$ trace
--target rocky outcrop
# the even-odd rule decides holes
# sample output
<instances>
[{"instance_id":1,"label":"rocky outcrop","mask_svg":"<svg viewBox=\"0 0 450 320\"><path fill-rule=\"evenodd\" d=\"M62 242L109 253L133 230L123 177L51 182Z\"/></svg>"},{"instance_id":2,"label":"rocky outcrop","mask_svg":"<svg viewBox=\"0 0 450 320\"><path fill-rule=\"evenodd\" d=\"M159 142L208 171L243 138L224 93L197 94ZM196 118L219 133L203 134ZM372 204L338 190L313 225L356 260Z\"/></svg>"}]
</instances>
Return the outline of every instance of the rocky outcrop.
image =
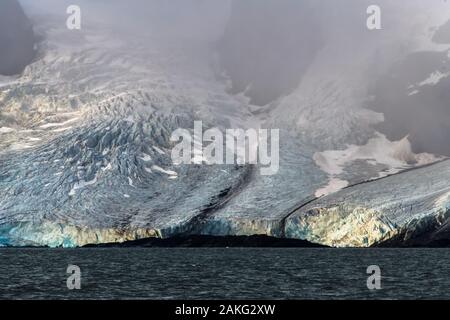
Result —
<instances>
[{"instance_id":1,"label":"rocky outcrop","mask_svg":"<svg viewBox=\"0 0 450 320\"><path fill-rule=\"evenodd\" d=\"M437 31L435 33L433 37L433 41L436 43L443 44L450 44L450 19L447 23L439 27Z\"/></svg>"},{"instance_id":2,"label":"rocky outcrop","mask_svg":"<svg viewBox=\"0 0 450 320\"><path fill-rule=\"evenodd\" d=\"M35 36L30 22L17 0L2 0L0 3L0 75L12 75L21 73L26 66L32 61L35 55L34 44L35 46Z\"/></svg>"},{"instance_id":3,"label":"rocky outcrop","mask_svg":"<svg viewBox=\"0 0 450 320\"><path fill-rule=\"evenodd\" d=\"M268 1L251 0L247 1L233 1L231 17L224 35L219 43L219 51L223 68L232 81L231 92L236 93L245 92L250 97L253 104L264 105L293 90L298 86L303 75L323 43L322 31L317 18L320 14L309 1L284 0L280 1Z\"/></svg>"},{"instance_id":4,"label":"rocky outcrop","mask_svg":"<svg viewBox=\"0 0 450 320\"><path fill-rule=\"evenodd\" d=\"M177 236L165 239L155 238L150 238L133 241L128 241L121 243L108 243L96 245L88 245L85 247L263 247L267 248L308 247L323 247L323 246L302 240L277 238L263 235L241 236L216 236L193 235L189 236Z\"/></svg>"}]
</instances>

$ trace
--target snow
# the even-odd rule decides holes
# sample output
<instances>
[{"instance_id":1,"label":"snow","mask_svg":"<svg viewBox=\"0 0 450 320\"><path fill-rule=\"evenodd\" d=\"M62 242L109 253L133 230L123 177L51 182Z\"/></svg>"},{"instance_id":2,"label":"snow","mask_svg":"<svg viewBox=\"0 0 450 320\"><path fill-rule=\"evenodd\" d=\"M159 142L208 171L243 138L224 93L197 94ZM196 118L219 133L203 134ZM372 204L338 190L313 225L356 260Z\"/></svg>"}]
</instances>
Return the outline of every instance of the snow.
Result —
<instances>
[{"instance_id":1,"label":"snow","mask_svg":"<svg viewBox=\"0 0 450 320\"><path fill-rule=\"evenodd\" d=\"M448 73L441 73L440 71L436 71L432 73L431 73L428 78L418 84L418 86L432 85L436 85L437 84L443 79L449 76L450 74Z\"/></svg>"},{"instance_id":2,"label":"snow","mask_svg":"<svg viewBox=\"0 0 450 320\"><path fill-rule=\"evenodd\" d=\"M32 148L34 146L24 143L23 143L17 142L19 143L14 143L10 146L10 150L16 151L26 149Z\"/></svg>"},{"instance_id":3,"label":"snow","mask_svg":"<svg viewBox=\"0 0 450 320\"><path fill-rule=\"evenodd\" d=\"M150 168L146 167L144 167L144 170L149 173L152 173L153 172Z\"/></svg>"},{"instance_id":4,"label":"snow","mask_svg":"<svg viewBox=\"0 0 450 320\"><path fill-rule=\"evenodd\" d=\"M124 117L124 121L131 122L129 123L134 123L136 122L133 116L131 115L127 116L125 119Z\"/></svg>"},{"instance_id":5,"label":"snow","mask_svg":"<svg viewBox=\"0 0 450 320\"><path fill-rule=\"evenodd\" d=\"M321 197L338 191L348 186L349 185L348 181L333 177L329 180L328 184L324 187L319 189L315 192L315 196L317 197Z\"/></svg>"},{"instance_id":6,"label":"snow","mask_svg":"<svg viewBox=\"0 0 450 320\"><path fill-rule=\"evenodd\" d=\"M156 146L153 146L153 149L159 153L159 154L164 155L165 155L165 152L161 149Z\"/></svg>"},{"instance_id":7,"label":"snow","mask_svg":"<svg viewBox=\"0 0 450 320\"><path fill-rule=\"evenodd\" d=\"M0 134L6 133L10 133L15 132L15 129L7 127L0 127Z\"/></svg>"},{"instance_id":8,"label":"snow","mask_svg":"<svg viewBox=\"0 0 450 320\"><path fill-rule=\"evenodd\" d=\"M152 160L152 157L149 155L145 153L143 153L143 156L139 158L146 162L148 162Z\"/></svg>"},{"instance_id":9,"label":"snow","mask_svg":"<svg viewBox=\"0 0 450 320\"><path fill-rule=\"evenodd\" d=\"M40 128L45 129L56 127L66 126L64 125L69 124L79 119L80 118L76 117L71 119L70 119L66 121L59 123L48 123L40 126Z\"/></svg>"},{"instance_id":10,"label":"snow","mask_svg":"<svg viewBox=\"0 0 450 320\"><path fill-rule=\"evenodd\" d=\"M111 170L112 168L112 167L111 163L107 163L109 164L105 167L101 168L102 172L103 171Z\"/></svg>"},{"instance_id":11,"label":"snow","mask_svg":"<svg viewBox=\"0 0 450 320\"><path fill-rule=\"evenodd\" d=\"M95 178L89 181L81 180L75 183L71 190L70 189L69 196L72 196L76 194L76 190L82 189L83 188L87 186L95 184L97 181L97 177L93 177Z\"/></svg>"},{"instance_id":12,"label":"snow","mask_svg":"<svg viewBox=\"0 0 450 320\"><path fill-rule=\"evenodd\" d=\"M176 176L178 175L177 172L169 170L166 170L156 165L153 165L152 168L153 170L172 176Z\"/></svg>"},{"instance_id":13,"label":"snow","mask_svg":"<svg viewBox=\"0 0 450 320\"><path fill-rule=\"evenodd\" d=\"M113 101L114 100L118 98L123 97L129 94L125 92L123 93L121 93L108 98L100 101L99 100L98 104L102 104Z\"/></svg>"},{"instance_id":14,"label":"snow","mask_svg":"<svg viewBox=\"0 0 450 320\"><path fill-rule=\"evenodd\" d=\"M84 30L86 37L79 41L70 37L65 41L67 34L50 20L41 23L37 17L37 26L47 35L42 47L47 50L43 59L34 64L25 72L18 89L28 93L28 86L46 86L46 95L55 98L55 105L33 93L34 113L40 116L53 115L40 122L38 118L30 122L17 123L17 128L41 125L44 140L47 134L73 129L73 136L88 137L87 133L111 130L114 137L117 121L127 120L159 129L159 123L147 122L141 113L136 112L139 103L168 114L177 113L179 106L193 108L196 115L207 118L213 124L230 124L230 128L257 128L259 123L272 127L263 121L274 119L273 128L298 130L302 137L310 138L320 148L314 159L320 168L327 173L324 180L318 168L311 165L311 153L280 151L287 159L288 170L280 170L280 175L262 179L258 176L223 209L214 213L214 218L225 226L229 221L223 218L229 214L238 217L249 217L250 225L265 224L267 211L278 229L278 216L316 192L317 196L334 192L350 184L340 175L354 159L362 159L374 167L383 162L391 163L390 169L379 174L389 174L408 164L405 159L417 160L417 164L431 162L436 158L432 155L412 155L404 143L399 144L378 138L365 146L353 145L360 143L346 138L355 134L370 132L368 126L381 120L382 115L360 109L359 91L366 92L362 78L347 70L363 70L368 56L355 53L356 64L350 68L347 56L336 51L337 58L324 65L324 56L334 53L336 47L332 44L320 55L303 79L301 89L290 99L281 99L283 103L274 110L264 107L248 106L249 99L242 93L233 97L226 92L224 83L218 83L209 71L210 61L204 58L209 52L194 54L166 50L154 42L130 36L122 42L119 34L106 35L101 41L103 30ZM152 157L158 159L170 153L167 144L152 146L140 141L158 141L146 130L144 135L122 147L115 142L103 145L94 152L85 152L75 155L63 153L65 137L60 137L58 145L45 140L42 150L32 150L23 157L17 158L19 166L10 165L12 181L6 181L6 189L22 183L28 171L27 165L38 158L40 168L29 175L33 190L22 195L10 195L7 191L0 211L12 205L11 212L37 212L32 218L39 225L43 216L53 219L57 225L70 223L76 226L83 226L79 239L84 238L93 230L93 223L103 222L112 229L122 225L121 206L115 207L103 200L106 192L110 197L130 198L126 177L130 185L142 178L143 172L161 174L171 182L142 184L142 194L133 193L134 204L139 210L132 219L152 227L155 220L163 227L171 227L174 221L188 220L191 213L209 203L211 198L224 188L242 180L241 169L220 170L218 166L205 167L199 172L189 170L189 175L179 176L166 161L159 162L160 166L151 166ZM100 172L115 168L115 172L106 173L105 185L99 184L89 188L89 194L78 207L73 207L74 202L65 202L66 194L75 195L79 189L95 184L96 180L74 182L85 176L75 177L68 155L96 164L92 169L101 168ZM88 116L82 118L83 123L61 122L81 114L60 112L68 105L66 97L77 99L77 108L84 108ZM64 179L53 177L54 165L42 166L42 160L60 156L68 166L64 170ZM44 189L42 203L27 200L40 193L40 181L51 181L55 192L49 195ZM247 229L244 223L232 231L243 232L255 232L256 228ZM116 38L120 42L113 51L104 45ZM187 195L179 202L166 200L182 192ZM139 89L151 98L137 99ZM12 106L14 110L19 108L22 101L17 99ZM186 190L190 185L186 181L195 182L199 187ZM127 130L133 131L128 123L119 123ZM261 114L254 117L248 112L248 108ZM256 229L270 234L273 228ZM158 197L146 197L157 190ZM146 41L145 47L132 46ZM73 245L79 245L81 241L74 238ZM144 161L136 164L135 155ZM122 175L127 169L133 176ZM42 238L37 242L45 245L46 240ZM197 158L193 161L205 162L204 158ZM404 94L418 88L412 86ZM75 139L68 139L68 148ZM122 167L121 158L129 167ZM97 152L104 156L100 162ZM162 122L160 127L171 128ZM149 149L148 154L139 151ZM427 82L436 82L436 77ZM270 207L274 210L259 210ZM388 155L382 155L382 148ZM117 210L113 216L110 211Z\"/></svg>"},{"instance_id":15,"label":"snow","mask_svg":"<svg viewBox=\"0 0 450 320\"><path fill-rule=\"evenodd\" d=\"M354 145L350 145L344 150L329 150L315 153L313 159L320 169L329 175L329 181L326 187L318 189L315 193L317 197L329 194L348 186L348 182L337 177L344 172L344 168L356 160L363 160L372 165L380 164L388 166L389 169L385 172L380 172L379 177L396 173L409 167L423 165L440 160L440 158L428 153L414 154L407 136L399 141L389 141L384 135L377 133L376 137L369 140L367 144L362 146Z\"/></svg>"}]
</instances>

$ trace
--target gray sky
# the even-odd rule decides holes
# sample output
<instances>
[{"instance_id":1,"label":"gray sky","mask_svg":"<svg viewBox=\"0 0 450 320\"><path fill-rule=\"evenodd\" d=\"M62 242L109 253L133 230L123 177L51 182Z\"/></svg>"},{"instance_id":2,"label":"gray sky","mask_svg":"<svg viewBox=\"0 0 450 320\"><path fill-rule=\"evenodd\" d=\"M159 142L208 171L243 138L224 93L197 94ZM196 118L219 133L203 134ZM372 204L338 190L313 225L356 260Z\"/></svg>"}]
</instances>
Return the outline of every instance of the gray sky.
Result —
<instances>
[{"instance_id":1,"label":"gray sky","mask_svg":"<svg viewBox=\"0 0 450 320\"><path fill-rule=\"evenodd\" d=\"M231 93L239 93L245 91L255 105L264 105L292 92L299 86L313 63L324 65L317 71L325 74L335 72L343 65L347 66L344 76L364 69L367 94L379 95L373 104L365 106L384 113L386 122L379 128L394 140L410 133L414 145L421 151L429 150L450 154L450 147L440 147L450 132L450 113L444 87L435 92L429 90L423 95L410 96L398 93L410 82L422 81L437 69L444 73L447 66L421 58L409 63L413 67L418 64L430 67L413 74L398 63L411 52L428 50L435 30L450 19L450 3L443 0L408 0L407 5L404 1L390 0L341 0L154 0L20 0L29 15L50 13L61 17L62 21L66 20L65 8L70 4L81 5L84 26L88 28L100 24L135 34L150 34L177 39L193 38L210 43L216 48L223 69L232 81ZM370 31L366 28L367 7L372 4L380 5L382 12L382 30ZM397 80L387 87L383 85L393 69L398 70ZM322 52L331 52L327 57Z\"/></svg>"}]
</instances>

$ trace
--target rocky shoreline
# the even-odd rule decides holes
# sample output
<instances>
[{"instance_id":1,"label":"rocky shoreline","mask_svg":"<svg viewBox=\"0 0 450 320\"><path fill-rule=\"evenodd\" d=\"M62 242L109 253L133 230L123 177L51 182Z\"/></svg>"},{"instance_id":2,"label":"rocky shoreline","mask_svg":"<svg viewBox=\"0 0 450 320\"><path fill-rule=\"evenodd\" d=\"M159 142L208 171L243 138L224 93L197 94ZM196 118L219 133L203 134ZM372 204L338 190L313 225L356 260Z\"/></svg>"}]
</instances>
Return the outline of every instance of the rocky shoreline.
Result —
<instances>
[{"instance_id":1,"label":"rocky shoreline","mask_svg":"<svg viewBox=\"0 0 450 320\"><path fill-rule=\"evenodd\" d=\"M312 243L305 240L279 238L262 235L242 236L220 236L198 235L191 235L189 236L177 236L164 239L158 238L149 238L131 241L127 241L122 243L112 243L85 245L84 248L94 248L115 247L119 248L134 247L203 247L207 248L216 247L243 247L280 248L285 247L294 248L292 247L322 248L327 247L321 245Z\"/></svg>"}]
</instances>

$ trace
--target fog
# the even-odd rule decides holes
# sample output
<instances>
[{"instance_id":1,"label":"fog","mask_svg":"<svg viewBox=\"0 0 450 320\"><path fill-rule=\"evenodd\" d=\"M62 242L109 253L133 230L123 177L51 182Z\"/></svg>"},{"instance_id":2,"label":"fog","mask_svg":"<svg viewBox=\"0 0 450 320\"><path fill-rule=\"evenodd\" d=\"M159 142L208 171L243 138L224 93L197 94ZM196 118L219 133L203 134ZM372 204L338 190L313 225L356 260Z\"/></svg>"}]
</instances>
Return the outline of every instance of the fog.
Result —
<instances>
[{"instance_id":1,"label":"fog","mask_svg":"<svg viewBox=\"0 0 450 320\"><path fill-rule=\"evenodd\" d=\"M79 4L82 9L83 28L94 28L100 25L116 29L121 32L144 36L149 35L181 42L204 43L213 48L219 58L220 72L228 77L231 83L229 90L231 94L245 93L250 99L252 104L264 106L290 94L298 88L313 63L320 74L343 73L343 78L354 73L364 73L363 86L367 87L367 95L375 95L374 101L362 106L384 113L385 123L377 127L392 139L399 139L409 134L416 151L428 151L450 155L450 149L444 141L450 134L450 107L446 91L448 82L441 83L434 93L432 87L426 87L425 99L422 94L412 95L401 92L407 87L424 80L437 69L445 73L448 65L426 61L426 66L413 74L409 70L416 64L425 63L419 59L414 62L402 62L411 53L430 50L445 50L445 47L434 47L430 40L434 38L436 45L446 45L449 35L450 5L444 0L412 0L407 3L393 0L382 0L376 1L382 10L382 30L369 31L366 26L367 8L374 1L360 0L327 1L323 0L215 0L129 0L78 0L20 0L28 15L33 16L52 13L61 19L61 28L65 27L65 9L70 4ZM397 80L387 81L393 70L398 70ZM445 59L444 53L435 59Z\"/></svg>"},{"instance_id":2,"label":"fog","mask_svg":"<svg viewBox=\"0 0 450 320\"><path fill-rule=\"evenodd\" d=\"M119 0L44 0L40 1L26 0L20 0L28 14L51 14L60 17L63 22L67 17L66 8L70 5L77 5L81 7L83 28L95 28L99 26L104 26L124 32L131 32L135 35L156 35L183 38L201 38L205 40L210 40L219 36L223 29L229 14L230 0L224 0L131 0L127 1Z\"/></svg>"},{"instance_id":3,"label":"fog","mask_svg":"<svg viewBox=\"0 0 450 320\"><path fill-rule=\"evenodd\" d=\"M151 35L179 40L192 39L209 42L216 47L221 59L222 67L233 82L231 92L238 93L246 90L254 104L264 105L293 90L299 85L303 75L318 53L325 46L334 46L337 54L347 55L342 58L350 62L354 59L353 55L367 49L377 53L379 61L368 61L367 68L371 68L373 64L378 64L377 69L386 68L388 63L398 58L399 51L413 45L414 38L407 37L416 27L418 32L423 20L436 19L436 24L443 23L440 16L443 9L447 7L442 0L409 0L407 6L391 0L376 1L382 9L382 20L383 30L376 32L368 31L366 25L366 9L374 1L362 0L343 0L338 2L329 0L152 0L75 0L20 0L28 14L46 14L51 13L61 18L63 29L66 17L65 10L69 4L78 4L82 9L83 29L102 25L135 35Z\"/></svg>"}]
</instances>

